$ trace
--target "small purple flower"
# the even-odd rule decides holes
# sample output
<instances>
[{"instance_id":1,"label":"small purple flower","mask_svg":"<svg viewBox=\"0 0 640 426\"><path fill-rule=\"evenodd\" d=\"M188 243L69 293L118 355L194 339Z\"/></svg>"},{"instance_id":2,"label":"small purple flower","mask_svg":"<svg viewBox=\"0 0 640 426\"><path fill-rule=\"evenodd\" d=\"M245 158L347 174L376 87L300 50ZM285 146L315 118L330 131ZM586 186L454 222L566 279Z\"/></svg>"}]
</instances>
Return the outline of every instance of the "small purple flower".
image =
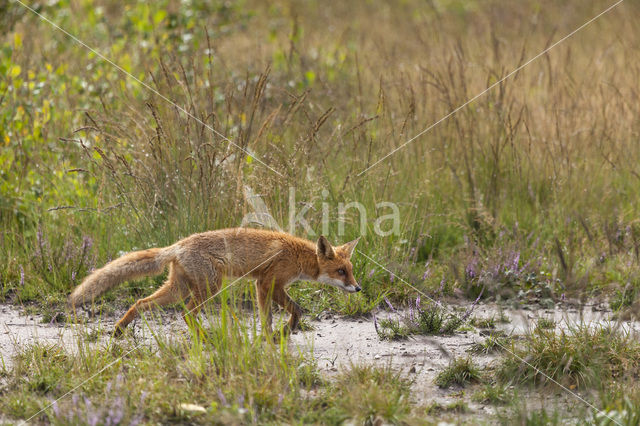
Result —
<instances>
[{"instance_id":1,"label":"small purple flower","mask_svg":"<svg viewBox=\"0 0 640 426\"><path fill-rule=\"evenodd\" d=\"M473 279L477 277L477 269L476 271L477 265L477 259L473 258L467 265L465 269L466 276L471 279Z\"/></svg>"},{"instance_id":2,"label":"small purple flower","mask_svg":"<svg viewBox=\"0 0 640 426\"><path fill-rule=\"evenodd\" d=\"M368 277L370 278L374 275L375 271L375 267L374 269L370 269L372 270L370 271Z\"/></svg>"},{"instance_id":3,"label":"small purple flower","mask_svg":"<svg viewBox=\"0 0 640 426\"><path fill-rule=\"evenodd\" d=\"M513 254L513 255L510 267L511 271L518 272L518 267L520 256L520 252L516 251Z\"/></svg>"},{"instance_id":4,"label":"small purple flower","mask_svg":"<svg viewBox=\"0 0 640 426\"><path fill-rule=\"evenodd\" d=\"M144 419L144 415L142 411L139 410L138 412L130 422L130 426L136 426L141 423ZM146 399L147 393L148 392L142 391L140 397L140 401L138 407L144 407L144 403Z\"/></svg>"},{"instance_id":5,"label":"small purple flower","mask_svg":"<svg viewBox=\"0 0 640 426\"><path fill-rule=\"evenodd\" d=\"M427 278L430 274L430 272L431 272L429 268L427 266L427 268L424 273L422 277L422 279L423 281L427 279Z\"/></svg>"},{"instance_id":6,"label":"small purple flower","mask_svg":"<svg viewBox=\"0 0 640 426\"><path fill-rule=\"evenodd\" d=\"M395 275L392 271L392 273L390 273L390 282L393 283L395 279Z\"/></svg>"},{"instance_id":7,"label":"small purple flower","mask_svg":"<svg viewBox=\"0 0 640 426\"><path fill-rule=\"evenodd\" d=\"M225 396L221 390L219 388L217 391L218 398L219 398L221 403L223 406L227 406L228 404Z\"/></svg>"},{"instance_id":8,"label":"small purple flower","mask_svg":"<svg viewBox=\"0 0 640 426\"><path fill-rule=\"evenodd\" d=\"M439 294L442 295L444 290L445 284L446 282L444 273L441 281L439 290Z\"/></svg>"},{"instance_id":9,"label":"small purple flower","mask_svg":"<svg viewBox=\"0 0 640 426\"><path fill-rule=\"evenodd\" d=\"M88 236L84 236L83 239L83 243L82 247L83 251L86 250L90 250L93 245L93 240Z\"/></svg>"},{"instance_id":10,"label":"small purple flower","mask_svg":"<svg viewBox=\"0 0 640 426\"><path fill-rule=\"evenodd\" d=\"M110 425L118 425L122 420L124 416L124 398L118 397L112 402L113 406L109 411L108 416L105 420L105 424Z\"/></svg>"},{"instance_id":11,"label":"small purple flower","mask_svg":"<svg viewBox=\"0 0 640 426\"><path fill-rule=\"evenodd\" d=\"M465 313L461 318L462 323L463 322L467 320L467 319L471 314L475 308L476 305L479 301L484 291L485 287L483 286L479 294L475 300Z\"/></svg>"},{"instance_id":12,"label":"small purple flower","mask_svg":"<svg viewBox=\"0 0 640 426\"><path fill-rule=\"evenodd\" d=\"M71 281L74 282L75 282L76 275L76 271L72 271L71 277Z\"/></svg>"},{"instance_id":13,"label":"small purple flower","mask_svg":"<svg viewBox=\"0 0 640 426\"><path fill-rule=\"evenodd\" d=\"M387 304L394 313L396 310L391 303L387 297L384 298L384 299Z\"/></svg>"},{"instance_id":14,"label":"small purple flower","mask_svg":"<svg viewBox=\"0 0 640 426\"><path fill-rule=\"evenodd\" d=\"M284 395L283 393L279 393L278 398L278 403L277 405L278 409L281 407L284 400Z\"/></svg>"},{"instance_id":15,"label":"small purple flower","mask_svg":"<svg viewBox=\"0 0 640 426\"><path fill-rule=\"evenodd\" d=\"M24 284L25 275L23 266L21 264L20 267L20 286L23 286Z\"/></svg>"}]
</instances>

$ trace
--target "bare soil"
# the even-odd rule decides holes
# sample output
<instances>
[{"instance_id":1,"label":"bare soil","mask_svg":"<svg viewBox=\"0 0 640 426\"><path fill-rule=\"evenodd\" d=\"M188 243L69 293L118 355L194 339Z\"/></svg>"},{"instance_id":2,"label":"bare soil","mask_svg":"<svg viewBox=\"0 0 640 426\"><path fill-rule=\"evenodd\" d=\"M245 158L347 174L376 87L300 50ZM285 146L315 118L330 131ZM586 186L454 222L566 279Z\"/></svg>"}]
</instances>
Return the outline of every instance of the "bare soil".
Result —
<instances>
[{"instance_id":1,"label":"bare soil","mask_svg":"<svg viewBox=\"0 0 640 426\"><path fill-rule=\"evenodd\" d=\"M466 357L472 344L483 340L486 333L495 331L476 329L460 332L450 336L417 336L401 341L383 341L377 335L372 318L352 319L327 314L309 322L313 330L292 334L290 344L300 350L312 352L323 374L328 377L353 364L391 365L398 373L410 378L413 383L413 403L426 407L434 403L446 406L462 399L470 409L464 414L455 414L456 422L464 421L475 422L480 418L489 423L496 421L496 407L472 402L471 397L475 388L462 389L457 387L441 389L433 383L436 375L445 368L454 357ZM6 368L10 368L17 349L34 342L60 343L71 352L75 351L78 339L94 336L98 345L110 339L116 316L99 319L89 319L83 324L43 322L39 315L24 315L18 307L0 304L0 357ZM579 308L567 304L550 309L542 309L538 307L507 308L494 304L481 304L473 311L476 318L496 318L496 329L510 335L519 335L534 327L539 318L553 319L557 327L566 328L573 324L584 323L593 325L611 323L613 314L601 304L593 304ZM188 331L178 311L168 311L148 321L136 320L131 326L129 337L137 343L154 344L153 333L159 331L166 335L178 336ZM558 404L571 413L572 407L581 404L572 396L559 388L526 392L525 397L530 409L537 409L549 404ZM500 355L473 355L474 362L482 369L489 369ZM639 330L639 322L626 322L624 326ZM499 317L508 318L508 322L498 322Z\"/></svg>"}]
</instances>

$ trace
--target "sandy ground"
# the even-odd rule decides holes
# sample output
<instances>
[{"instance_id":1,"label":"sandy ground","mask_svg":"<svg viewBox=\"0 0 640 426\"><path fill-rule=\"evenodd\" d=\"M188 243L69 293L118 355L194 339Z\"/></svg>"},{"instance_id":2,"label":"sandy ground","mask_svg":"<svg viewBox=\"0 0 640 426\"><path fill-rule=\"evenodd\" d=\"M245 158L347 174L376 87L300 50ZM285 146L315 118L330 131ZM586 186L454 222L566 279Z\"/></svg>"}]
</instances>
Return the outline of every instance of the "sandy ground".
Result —
<instances>
[{"instance_id":1,"label":"sandy ground","mask_svg":"<svg viewBox=\"0 0 640 426\"><path fill-rule=\"evenodd\" d=\"M463 398L471 410L462 417L472 419L480 416L488 420L495 411L495 407L471 402L471 391L462 392L460 388L440 389L433 383L436 376L454 357L467 356L467 351L472 344L483 340L483 330L465 331L452 336L418 336L402 341L383 341L377 336L372 319L349 319L326 314L318 320L309 321L313 331L298 332L291 336L290 344L302 350L311 350L322 372L329 377L351 364L369 364L390 365L399 373L413 380L413 397L417 405L426 406L435 402L446 405ZM60 342L73 353L78 338L83 339L88 333L98 331L98 343L108 340L116 318L90 321L84 325L42 323L42 317L23 315L19 308L0 304L0 356L6 368L11 368L13 354L18 348L33 342ZM611 314L601 305L590 305L579 309L569 306L535 310L531 308L520 309L502 308L493 303L476 306L473 316L483 318L499 317L501 312L510 319L509 323L497 323L497 328L508 334L518 335L535 326L537 319L542 317L553 319L558 327L566 328L575 323L600 324L611 322ZM131 336L136 342L154 344L151 329L159 330L163 333L184 333L187 328L177 312L167 312L159 319L146 323L137 319L133 324ZM572 396L560 389L525 395L533 409L550 402L570 405L579 404ZM474 355L474 361L483 369L489 367L497 355L482 356ZM638 323L626 323L625 326L640 330Z\"/></svg>"}]
</instances>

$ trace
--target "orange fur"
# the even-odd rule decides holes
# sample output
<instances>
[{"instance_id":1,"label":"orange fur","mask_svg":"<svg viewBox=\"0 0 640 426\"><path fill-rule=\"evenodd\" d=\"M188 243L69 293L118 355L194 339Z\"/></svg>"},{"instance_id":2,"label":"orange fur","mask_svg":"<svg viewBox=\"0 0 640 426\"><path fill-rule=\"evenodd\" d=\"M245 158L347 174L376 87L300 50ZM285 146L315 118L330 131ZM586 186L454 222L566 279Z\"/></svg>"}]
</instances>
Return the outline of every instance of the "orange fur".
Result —
<instances>
[{"instance_id":1,"label":"orange fur","mask_svg":"<svg viewBox=\"0 0 640 426\"><path fill-rule=\"evenodd\" d=\"M271 306L269 296L290 313L289 330L295 329L302 313L301 308L287 295L286 288L290 283L299 279L317 281L336 286L348 292L358 292L360 288L353 275L353 269L350 259L358 239L334 248L323 235L316 243L284 233L246 228L231 228L195 234L164 248L155 248L129 253L93 272L69 295L69 304L74 308L83 303L92 301L99 295L125 281L142 277L160 274L169 264L169 273L166 282L151 296L138 300L116 324L116 333L120 334L127 325L141 312L153 307L179 302L190 298L186 309L195 316L208 296L214 295L220 290L223 276L238 277L246 276L256 279L258 302L267 330L271 331Z\"/></svg>"}]
</instances>

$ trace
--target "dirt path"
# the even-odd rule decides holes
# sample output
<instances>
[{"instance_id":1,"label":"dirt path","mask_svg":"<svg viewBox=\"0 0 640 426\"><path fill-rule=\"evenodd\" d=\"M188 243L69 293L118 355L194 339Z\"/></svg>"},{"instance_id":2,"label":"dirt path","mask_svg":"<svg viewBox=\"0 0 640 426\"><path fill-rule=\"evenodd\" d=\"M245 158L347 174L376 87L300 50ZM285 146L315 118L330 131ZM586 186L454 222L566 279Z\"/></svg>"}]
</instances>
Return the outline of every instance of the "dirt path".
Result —
<instances>
[{"instance_id":1,"label":"dirt path","mask_svg":"<svg viewBox=\"0 0 640 426\"><path fill-rule=\"evenodd\" d=\"M486 416L495 412L495 407L474 403L470 397L473 392L462 393L456 388L441 390L433 383L436 376L455 357L464 357L472 344L483 340L482 330L464 331L452 336L418 336L402 341L383 341L377 336L372 319L353 320L327 314L320 321L310 321L313 331L298 332L291 337L291 344L302 350L312 350L322 372L329 377L352 363L385 365L390 364L397 372L413 379L413 397L416 404L426 406L435 402L446 405L463 398L470 410L464 417ZM0 305L0 356L6 367L10 369L12 357L17 348L36 342L61 343L71 352L75 352L77 338L84 339L89 335L96 333L98 342L106 342L116 318L110 318L99 321L94 320L82 326L43 323L40 316L24 316L16 306ZM594 304L582 310L569 307L546 310L518 309L502 309L495 304L479 305L474 312L475 317L496 319L496 327L508 334L521 334L534 327L538 318L553 319L558 327L566 328L575 323L604 324L611 320L611 313ZM152 329L159 329L167 335L177 335L187 331L184 323L175 312L166 312L161 319L150 323ZM137 320L133 325L132 338L138 343L153 343L152 331L143 321ZM546 400L574 402L568 394L558 392L548 395L531 395L537 404L544 405ZM474 361L483 369L496 360L496 355L480 356L474 355ZM627 327L639 330L638 323L627 323ZM508 318L509 322L501 323L497 321L501 317Z\"/></svg>"}]
</instances>

